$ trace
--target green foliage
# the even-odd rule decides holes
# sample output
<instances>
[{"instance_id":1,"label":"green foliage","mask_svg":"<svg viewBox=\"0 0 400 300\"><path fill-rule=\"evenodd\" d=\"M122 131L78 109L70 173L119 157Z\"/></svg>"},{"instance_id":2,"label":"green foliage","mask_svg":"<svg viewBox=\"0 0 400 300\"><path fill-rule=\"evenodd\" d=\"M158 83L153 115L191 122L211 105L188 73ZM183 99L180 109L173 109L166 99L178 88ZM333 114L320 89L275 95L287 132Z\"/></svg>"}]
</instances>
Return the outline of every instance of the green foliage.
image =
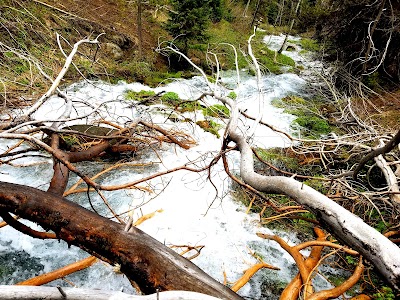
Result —
<instances>
[{"instance_id":1,"label":"green foliage","mask_svg":"<svg viewBox=\"0 0 400 300\"><path fill-rule=\"evenodd\" d=\"M212 120L205 120L201 121L198 121L195 123L205 131L210 133L214 135L218 138L220 138L220 136L218 132L218 130L222 128L222 125Z\"/></svg>"},{"instance_id":2,"label":"green foliage","mask_svg":"<svg viewBox=\"0 0 400 300\"><path fill-rule=\"evenodd\" d=\"M281 99L276 99L272 101L273 105L280 108L284 108L284 112L297 116L297 117L292 123L291 127L297 130L300 125L304 130L305 128L304 136L311 138L319 138L323 134L328 134L333 130L326 120L323 117L325 113L329 112L331 108L329 103L325 103L321 101L317 98L310 99L306 99L296 96L291 95Z\"/></svg>"},{"instance_id":3,"label":"green foliage","mask_svg":"<svg viewBox=\"0 0 400 300\"><path fill-rule=\"evenodd\" d=\"M138 92L131 90L127 90L125 91L124 92L124 98L127 100L141 101L145 98L152 97L150 96L155 96L155 92L153 91L149 91L143 90Z\"/></svg>"},{"instance_id":4,"label":"green foliage","mask_svg":"<svg viewBox=\"0 0 400 300\"><path fill-rule=\"evenodd\" d=\"M237 94L235 92L231 91L228 95L227 97L233 99L234 101L237 97Z\"/></svg>"},{"instance_id":5,"label":"green foliage","mask_svg":"<svg viewBox=\"0 0 400 300\"><path fill-rule=\"evenodd\" d=\"M211 10L210 17L213 22L218 22L222 19L224 11L223 13L222 1L223 2L222 0L211 0L210 2L210 6Z\"/></svg>"},{"instance_id":6,"label":"green foliage","mask_svg":"<svg viewBox=\"0 0 400 300\"><path fill-rule=\"evenodd\" d=\"M302 38L299 42L300 46L305 50L313 52L317 52L320 51L320 44L315 40L306 38Z\"/></svg>"},{"instance_id":7,"label":"green foliage","mask_svg":"<svg viewBox=\"0 0 400 300\"><path fill-rule=\"evenodd\" d=\"M180 99L178 94L174 92L166 92L161 96L161 100L164 102L167 102L169 104L177 104L180 100Z\"/></svg>"},{"instance_id":8,"label":"green foliage","mask_svg":"<svg viewBox=\"0 0 400 300\"><path fill-rule=\"evenodd\" d=\"M146 83L153 75L153 69L150 63L141 61L133 60L128 60L130 61L125 61L118 65L113 66L111 71L117 79L124 79L129 78L132 80L141 82Z\"/></svg>"},{"instance_id":9,"label":"green foliage","mask_svg":"<svg viewBox=\"0 0 400 300\"><path fill-rule=\"evenodd\" d=\"M29 65L25 62L21 61L21 62L16 63L14 67L14 70L16 74L20 75L29 70Z\"/></svg>"},{"instance_id":10,"label":"green foliage","mask_svg":"<svg viewBox=\"0 0 400 300\"><path fill-rule=\"evenodd\" d=\"M169 15L169 19L166 25L166 28L171 35L176 38L175 42L179 48L181 48L183 52L187 52L189 44L189 42L205 42L208 38L206 32L212 11L211 5L216 1L208 0L171 0L172 11Z\"/></svg>"},{"instance_id":11,"label":"green foliage","mask_svg":"<svg viewBox=\"0 0 400 300\"><path fill-rule=\"evenodd\" d=\"M177 72L165 71L167 72L159 71L152 71L150 76L146 77L146 78L144 82L150 86L154 87L160 84L167 84L175 80L176 79L184 78L188 78L192 76L192 72L180 72L182 71Z\"/></svg>"},{"instance_id":12,"label":"green foliage","mask_svg":"<svg viewBox=\"0 0 400 300\"><path fill-rule=\"evenodd\" d=\"M3 52L3 55L8 58L12 58L14 55L14 53L10 51L7 51Z\"/></svg>"},{"instance_id":13,"label":"green foliage","mask_svg":"<svg viewBox=\"0 0 400 300\"><path fill-rule=\"evenodd\" d=\"M393 300L395 299L395 295L391 288L386 286L382 287L381 291L377 293L373 294L372 298L375 300Z\"/></svg>"},{"instance_id":14,"label":"green foliage","mask_svg":"<svg viewBox=\"0 0 400 300\"><path fill-rule=\"evenodd\" d=\"M216 104L203 109L203 115L206 116L217 117L224 118L228 118L230 117L230 113L229 109L225 106L220 104Z\"/></svg>"},{"instance_id":15,"label":"green foliage","mask_svg":"<svg viewBox=\"0 0 400 300\"><path fill-rule=\"evenodd\" d=\"M352 256L348 255L345 256L346 261L349 265L356 266L357 266L358 262L356 258Z\"/></svg>"},{"instance_id":16,"label":"green foliage","mask_svg":"<svg viewBox=\"0 0 400 300\"><path fill-rule=\"evenodd\" d=\"M209 42L211 45L215 45L216 50L219 54L219 58L222 69L235 69L235 56L233 51L231 47L227 45L223 45L219 44L222 42L233 45L238 48L240 44L241 45L246 43L246 39L244 35L240 34L238 31L233 28L232 24L225 20L221 20L221 21L213 25L209 28L208 32L209 38L210 36ZM239 68L245 68L249 66L245 58L241 52L238 52L238 60ZM208 45L204 45L207 50Z\"/></svg>"},{"instance_id":17,"label":"green foliage","mask_svg":"<svg viewBox=\"0 0 400 300\"><path fill-rule=\"evenodd\" d=\"M372 210L369 215L370 225L374 227L375 229L381 233L383 233L388 227L386 223L382 220L382 216L385 216L387 213L385 211L379 212L375 209L372 209Z\"/></svg>"},{"instance_id":18,"label":"green foliage","mask_svg":"<svg viewBox=\"0 0 400 300\"><path fill-rule=\"evenodd\" d=\"M92 61L89 60L84 58L81 58L76 64L79 70L86 76L87 76L94 73L93 69L93 65Z\"/></svg>"}]
</instances>

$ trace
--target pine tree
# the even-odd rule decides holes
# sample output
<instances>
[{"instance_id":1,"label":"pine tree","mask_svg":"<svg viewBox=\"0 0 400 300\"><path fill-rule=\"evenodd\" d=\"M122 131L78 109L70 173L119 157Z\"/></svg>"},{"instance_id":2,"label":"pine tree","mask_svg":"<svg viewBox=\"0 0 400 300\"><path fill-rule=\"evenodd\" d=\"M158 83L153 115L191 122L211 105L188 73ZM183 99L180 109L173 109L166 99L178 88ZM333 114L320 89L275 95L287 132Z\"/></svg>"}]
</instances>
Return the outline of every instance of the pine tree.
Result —
<instances>
[{"instance_id":1,"label":"pine tree","mask_svg":"<svg viewBox=\"0 0 400 300\"><path fill-rule=\"evenodd\" d=\"M173 37L176 38L175 42L180 49L185 53L187 53L190 42L202 42L206 41L208 37L206 31L208 27L212 10L211 6L212 0L172 0L171 2L173 12L170 13L170 18L167 23L166 28Z\"/></svg>"}]
</instances>

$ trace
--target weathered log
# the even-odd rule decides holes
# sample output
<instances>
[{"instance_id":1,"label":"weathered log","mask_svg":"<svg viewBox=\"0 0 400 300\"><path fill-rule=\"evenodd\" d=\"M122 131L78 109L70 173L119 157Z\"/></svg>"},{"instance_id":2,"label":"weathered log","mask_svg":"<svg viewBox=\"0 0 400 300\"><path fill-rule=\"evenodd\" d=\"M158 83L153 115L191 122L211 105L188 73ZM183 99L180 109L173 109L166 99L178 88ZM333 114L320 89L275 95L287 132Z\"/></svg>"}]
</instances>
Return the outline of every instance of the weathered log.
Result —
<instances>
[{"instance_id":1,"label":"weathered log","mask_svg":"<svg viewBox=\"0 0 400 300\"><path fill-rule=\"evenodd\" d=\"M10 183L0 182L0 209L16 214L23 218L30 220L39 224L46 230L53 230L59 238L64 240L69 244L77 246L95 256L112 264L119 264L123 273L130 279L136 282L145 294L155 293L157 289L161 291L172 290L184 290L202 293L224 299L243 299L232 291L212 278L195 265L161 243L157 241L139 229L134 228L129 232L124 231L124 226L94 213L68 200L51 193L44 192L34 188Z\"/></svg>"},{"instance_id":2,"label":"weathered log","mask_svg":"<svg viewBox=\"0 0 400 300\"><path fill-rule=\"evenodd\" d=\"M181 291L170 291L144 296L131 295L121 292L104 291L100 290L77 288L38 287L26 286L0 286L0 299L5 300L35 300L39 299L54 300L86 300L90 299L103 300L216 300L220 299L203 294L193 292Z\"/></svg>"},{"instance_id":3,"label":"weathered log","mask_svg":"<svg viewBox=\"0 0 400 300\"><path fill-rule=\"evenodd\" d=\"M363 220L322 194L310 187L292 178L280 176L265 176L258 174L254 171L254 165L252 151L245 138L233 131L230 135L231 139L237 143L241 154L241 159L240 174L244 182L250 185L260 191L268 193L280 193L288 196L314 213L323 226L344 243L360 253L363 257L367 258L396 290L400 290L400 248L373 228L366 224Z\"/></svg>"}]
</instances>

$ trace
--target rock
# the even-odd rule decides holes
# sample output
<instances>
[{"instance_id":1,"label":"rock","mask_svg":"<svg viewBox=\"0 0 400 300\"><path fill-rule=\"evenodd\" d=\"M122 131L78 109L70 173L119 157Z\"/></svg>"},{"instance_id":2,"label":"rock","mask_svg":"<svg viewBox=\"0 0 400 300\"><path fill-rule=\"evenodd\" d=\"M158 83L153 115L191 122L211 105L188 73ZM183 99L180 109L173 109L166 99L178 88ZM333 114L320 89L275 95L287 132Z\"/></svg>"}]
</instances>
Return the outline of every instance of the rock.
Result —
<instances>
[{"instance_id":1,"label":"rock","mask_svg":"<svg viewBox=\"0 0 400 300\"><path fill-rule=\"evenodd\" d=\"M121 59L122 58L124 53L123 52L121 48L116 44L108 42L101 45L101 47L103 51L104 54L112 56L115 60Z\"/></svg>"}]
</instances>

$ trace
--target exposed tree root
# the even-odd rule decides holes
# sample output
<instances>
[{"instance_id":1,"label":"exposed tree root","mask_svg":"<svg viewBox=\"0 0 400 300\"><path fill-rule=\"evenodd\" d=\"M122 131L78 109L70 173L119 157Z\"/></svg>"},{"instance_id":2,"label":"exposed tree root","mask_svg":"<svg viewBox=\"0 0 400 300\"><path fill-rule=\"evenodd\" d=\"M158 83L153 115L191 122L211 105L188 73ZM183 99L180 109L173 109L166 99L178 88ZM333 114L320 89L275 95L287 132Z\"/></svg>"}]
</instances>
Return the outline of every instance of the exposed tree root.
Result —
<instances>
[{"instance_id":1,"label":"exposed tree root","mask_svg":"<svg viewBox=\"0 0 400 300\"><path fill-rule=\"evenodd\" d=\"M323 291L317 292L308 297L307 300L321 300L332 299L337 297L343 294L352 287L356 284L361 277L363 273L364 269L364 266L362 262L362 257L360 257L359 262L352 276L350 277L344 282L340 285L332 289Z\"/></svg>"},{"instance_id":2,"label":"exposed tree root","mask_svg":"<svg viewBox=\"0 0 400 300\"><path fill-rule=\"evenodd\" d=\"M235 282L231 288L234 292L236 292L242 288L251 278L256 272L263 268L266 268L274 270L280 270L279 268L266 263L257 263L250 268L246 270L244 275L238 280Z\"/></svg>"},{"instance_id":3,"label":"exposed tree root","mask_svg":"<svg viewBox=\"0 0 400 300\"><path fill-rule=\"evenodd\" d=\"M293 300L297 299L302 288L305 299L310 300L322 300L335 298L341 295L356 284L363 272L364 268L361 257L360 258L359 263L352 276L339 286L330 290L327 290L314 293L313 290L312 285L309 279L312 273L320 262L322 249L326 246L342 250L351 255L359 255L356 251L342 247L343 246L326 241L326 236L319 228L314 228L317 235L317 240L303 243L296 246L290 246L281 238L277 236L258 233L256 234L260 237L273 240L279 243L279 245L293 257L299 270L299 273L286 288L282 294L280 299L285 300L289 299ZM309 258L305 259L299 251L310 246L313 246Z\"/></svg>"},{"instance_id":4,"label":"exposed tree root","mask_svg":"<svg viewBox=\"0 0 400 300\"><path fill-rule=\"evenodd\" d=\"M55 280L59 279L76 272L87 268L94 264L97 260L97 258L93 256L90 256L86 258L74 263L70 264L59 269L51 272L46 273L16 284L17 285L22 285L37 286L45 284Z\"/></svg>"}]
</instances>

